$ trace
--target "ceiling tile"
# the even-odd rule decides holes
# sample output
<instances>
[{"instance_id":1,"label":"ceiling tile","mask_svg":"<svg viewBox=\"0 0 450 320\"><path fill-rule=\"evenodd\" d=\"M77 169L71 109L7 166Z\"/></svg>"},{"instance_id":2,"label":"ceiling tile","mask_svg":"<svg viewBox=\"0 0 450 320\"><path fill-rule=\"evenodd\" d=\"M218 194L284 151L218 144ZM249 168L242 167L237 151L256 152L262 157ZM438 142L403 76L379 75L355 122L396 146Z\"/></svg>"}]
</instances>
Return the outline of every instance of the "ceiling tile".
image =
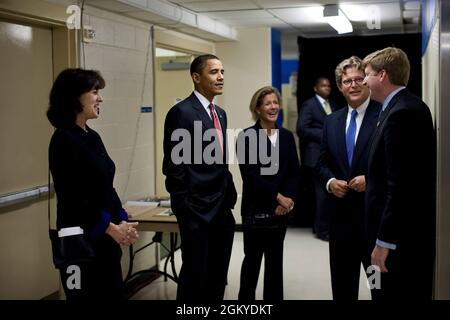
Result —
<instances>
[{"instance_id":1,"label":"ceiling tile","mask_svg":"<svg viewBox=\"0 0 450 320\"><path fill-rule=\"evenodd\" d=\"M252 1L246 0L230 0L226 1L220 0L222 1L210 1L194 2L180 3L181 6L190 10L197 12L210 12L226 10L238 10L255 9L259 9Z\"/></svg>"},{"instance_id":2,"label":"ceiling tile","mask_svg":"<svg viewBox=\"0 0 450 320\"><path fill-rule=\"evenodd\" d=\"M301 24L303 25L308 24L313 25L318 24L322 24L326 23L323 19L323 8L319 6L315 7L305 7L301 8L281 9L273 9L267 10L272 13L277 17L286 22L292 24Z\"/></svg>"},{"instance_id":3,"label":"ceiling tile","mask_svg":"<svg viewBox=\"0 0 450 320\"><path fill-rule=\"evenodd\" d=\"M337 33L323 20L323 6L327 4L335 4L339 3L342 10L349 17L354 29L354 34L371 34L414 32L420 32L420 22L410 17L419 14L420 20L420 1L416 0L409 1L401 0L262 0L115 0L90 0L89 4L118 12L123 12L130 16L164 26L170 26L183 32L213 41L231 40L216 30L218 24L224 24L222 29L226 31L233 27L271 27L290 32L294 30L299 34L309 37L333 36ZM380 12L380 19L381 29L370 30L366 21L374 19L376 12ZM146 1L149 9L161 9L160 11L144 12L137 11ZM200 20L203 29L195 28ZM55 2L64 0L46 0ZM137 4L133 9L132 3Z\"/></svg>"},{"instance_id":4,"label":"ceiling tile","mask_svg":"<svg viewBox=\"0 0 450 320\"><path fill-rule=\"evenodd\" d=\"M271 18L274 16L264 10L260 10L256 9L258 10L249 10L233 11L211 12L208 13L209 16L215 19L220 19L232 21L235 20L258 19L265 20L263 19Z\"/></svg>"},{"instance_id":5,"label":"ceiling tile","mask_svg":"<svg viewBox=\"0 0 450 320\"><path fill-rule=\"evenodd\" d=\"M89 0L89 5L95 6L101 8L112 11L117 12L124 12L135 11L136 9L135 4L130 5L115 1L111 0L91 0L90 2Z\"/></svg>"},{"instance_id":6,"label":"ceiling tile","mask_svg":"<svg viewBox=\"0 0 450 320\"><path fill-rule=\"evenodd\" d=\"M340 7L347 17L352 21L366 21L375 17L379 14L381 21L388 21L395 20L401 17L401 9L399 3L389 3L367 4L354 4L340 5Z\"/></svg>"}]
</instances>

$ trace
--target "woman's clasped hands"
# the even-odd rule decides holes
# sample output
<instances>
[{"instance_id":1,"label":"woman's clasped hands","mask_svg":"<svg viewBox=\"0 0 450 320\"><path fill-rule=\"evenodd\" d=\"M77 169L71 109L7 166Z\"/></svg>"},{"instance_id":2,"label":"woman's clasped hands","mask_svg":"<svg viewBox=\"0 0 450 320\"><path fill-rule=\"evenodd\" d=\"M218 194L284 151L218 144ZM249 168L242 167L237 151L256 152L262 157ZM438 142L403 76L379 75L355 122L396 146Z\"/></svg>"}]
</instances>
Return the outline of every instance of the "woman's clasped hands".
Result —
<instances>
[{"instance_id":1,"label":"woman's clasped hands","mask_svg":"<svg viewBox=\"0 0 450 320\"><path fill-rule=\"evenodd\" d=\"M123 221L119 224L110 223L106 231L106 233L110 235L115 241L121 245L129 246L135 243L139 239L139 234L136 228L139 222L129 222Z\"/></svg>"}]
</instances>

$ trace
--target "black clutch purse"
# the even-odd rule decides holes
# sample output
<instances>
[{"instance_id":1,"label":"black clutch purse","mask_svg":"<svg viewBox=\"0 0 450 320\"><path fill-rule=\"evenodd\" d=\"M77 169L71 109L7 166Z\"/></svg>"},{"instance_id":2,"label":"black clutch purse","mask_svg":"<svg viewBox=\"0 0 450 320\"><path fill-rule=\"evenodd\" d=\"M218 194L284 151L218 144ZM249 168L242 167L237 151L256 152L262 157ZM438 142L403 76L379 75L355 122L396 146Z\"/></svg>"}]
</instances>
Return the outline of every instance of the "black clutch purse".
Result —
<instances>
[{"instance_id":1,"label":"black clutch purse","mask_svg":"<svg viewBox=\"0 0 450 320\"><path fill-rule=\"evenodd\" d=\"M54 265L56 269L65 270L70 265L76 265L78 264L92 261L95 257L94 251L90 243L86 239L84 234L79 234L61 237L59 237L57 230L49 229L49 234L52 246L53 260Z\"/></svg>"},{"instance_id":2,"label":"black clutch purse","mask_svg":"<svg viewBox=\"0 0 450 320\"><path fill-rule=\"evenodd\" d=\"M266 214L262 213L264 214L255 214L247 216L244 219L244 224L248 226L248 227L257 228L277 228L285 226L287 222L286 217L287 216L279 216L272 214Z\"/></svg>"}]
</instances>

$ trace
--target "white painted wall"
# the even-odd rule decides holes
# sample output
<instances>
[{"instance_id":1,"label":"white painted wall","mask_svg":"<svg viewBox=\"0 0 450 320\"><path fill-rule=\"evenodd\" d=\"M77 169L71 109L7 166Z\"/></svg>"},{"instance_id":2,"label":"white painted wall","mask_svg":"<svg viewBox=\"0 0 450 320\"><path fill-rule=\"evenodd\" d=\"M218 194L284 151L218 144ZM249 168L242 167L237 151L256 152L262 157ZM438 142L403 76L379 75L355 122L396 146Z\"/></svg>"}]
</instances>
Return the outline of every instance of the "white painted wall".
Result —
<instances>
[{"instance_id":1,"label":"white painted wall","mask_svg":"<svg viewBox=\"0 0 450 320\"><path fill-rule=\"evenodd\" d=\"M244 129L254 124L249 108L251 98L258 89L264 86L271 85L271 74L272 70L271 55L271 32L270 28L244 28L238 29L239 41L235 42L230 42L216 43L216 53L223 63L225 71L224 86L224 94L218 98L218 104L224 108L227 112L228 124L228 129ZM238 194L241 195L242 191L242 181L239 170L238 164L230 165ZM237 222L240 223L241 219L240 214L240 196L233 212ZM234 148L234 143L230 146Z\"/></svg>"},{"instance_id":2,"label":"white painted wall","mask_svg":"<svg viewBox=\"0 0 450 320\"><path fill-rule=\"evenodd\" d=\"M445 81L446 76L441 75L442 69L440 65L441 44L440 41L440 27L441 19L437 18L436 23L432 31L426 51L422 59L422 78L423 100L430 108L436 128L438 152L438 170L445 168L446 163L443 161L446 151L444 139L441 126L445 126L446 124L441 115L441 109L446 107L440 101L441 94L439 90L442 90L441 81ZM448 224L450 217L449 212L445 210L446 184L446 177L444 172L438 172L437 195L438 201L436 238L437 240L435 274L435 298L444 300L449 299L450 295L448 280L450 277L450 271L448 267L450 264L450 257L448 253L450 250L450 234L448 230Z\"/></svg>"},{"instance_id":3,"label":"white painted wall","mask_svg":"<svg viewBox=\"0 0 450 320\"><path fill-rule=\"evenodd\" d=\"M85 43L81 53L85 52L85 60L81 60L87 69L98 69L106 80L106 87L102 92L104 100L101 109L99 118L88 123L100 134L110 155L117 167L115 181L115 186L122 201L133 199L145 198L154 194L155 177L154 172L154 146L153 113L140 113L140 106L153 106L153 88L152 51L149 24L91 7L86 7L86 13L84 17L84 23L94 28L96 35L92 43Z\"/></svg>"},{"instance_id":4,"label":"white painted wall","mask_svg":"<svg viewBox=\"0 0 450 320\"><path fill-rule=\"evenodd\" d=\"M431 34L427 49L422 59L422 94L424 102L429 106L433 117L433 121L435 121L439 108L439 93L440 81L439 53L440 49L439 38L439 27L440 21L437 17L436 23Z\"/></svg>"}]
</instances>

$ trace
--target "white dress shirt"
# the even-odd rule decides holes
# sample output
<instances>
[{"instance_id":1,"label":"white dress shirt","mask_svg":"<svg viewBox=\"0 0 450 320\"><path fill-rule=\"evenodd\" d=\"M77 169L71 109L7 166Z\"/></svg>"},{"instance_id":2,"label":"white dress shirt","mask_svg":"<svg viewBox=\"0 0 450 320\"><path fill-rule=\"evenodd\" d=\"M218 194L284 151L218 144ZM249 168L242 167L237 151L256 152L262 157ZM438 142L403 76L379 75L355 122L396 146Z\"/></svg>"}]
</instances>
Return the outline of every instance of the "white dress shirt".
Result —
<instances>
[{"instance_id":1,"label":"white dress shirt","mask_svg":"<svg viewBox=\"0 0 450 320\"><path fill-rule=\"evenodd\" d=\"M370 97L359 106L355 109L348 105L348 109L346 123L346 133L347 131L350 123L352 111L356 110L358 114L355 119L356 123L355 144L356 144L357 139L366 110L370 101ZM337 178L332 177L334 178L329 179L326 185L326 189L330 194L331 192L330 187L329 187L331 182Z\"/></svg>"}]
</instances>

